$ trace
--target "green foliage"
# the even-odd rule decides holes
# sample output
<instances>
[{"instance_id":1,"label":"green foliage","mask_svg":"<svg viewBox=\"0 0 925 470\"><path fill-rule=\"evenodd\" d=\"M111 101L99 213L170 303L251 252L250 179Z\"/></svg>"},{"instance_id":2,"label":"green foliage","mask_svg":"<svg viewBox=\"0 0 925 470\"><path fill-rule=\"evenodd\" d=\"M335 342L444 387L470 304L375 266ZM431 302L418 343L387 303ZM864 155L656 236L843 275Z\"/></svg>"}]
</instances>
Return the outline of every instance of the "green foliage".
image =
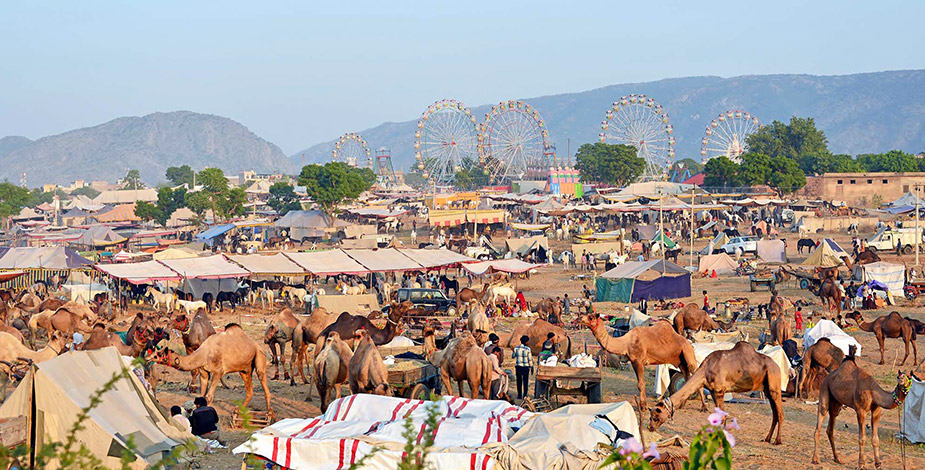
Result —
<instances>
[{"instance_id":1,"label":"green foliage","mask_svg":"<svg viewBox=\"0 0 925 470\"><path fill-rule=\"evenodd\" d=\"M920 165L920 161L913 155L897 150L892 150L884 154L863 154L857 156L857 161L863 169L863 171L872 172L914 172L919 171Z\"/></svg>"},{"instance_id":2,"label":"green foliage","mask_svg":"<svg viewBox=\"0 0 925 470\"><path fill-rule=\"evenodd\" d=\"M598 182L622 186L633 182L641 175L645 168L645 160L637 156L637 152L634 147L620 144L599 143L581 145L575 155L577 164L582 180L588 182Z\"/></svg>"},{"instance_id":3,"label":"green foliage","mask_svg":"<svg viewBox=\"0 0 925 470\"><path fill-rule=\"evenodd\" d=\"M237 187L226 191L223 194L216 196L215 210L218 217L225 218L235 217L244 215L245 211L245 205L247 201L247 196L244 188Z\"/></svg>"},{"instance_id":4,"label":"green foliage","mask_svg":"<svg viewBox=\"0 0 925 470\"><path fill-rule=\"evenodd\" d=\"M26 206L30 199L30 194L29 190L5 181L0 184L0 217L5 218L17 214Z\"/></svg>"},{"instance_id":5,"label":"green foliage","mask_svg":"<svg viewBox=\"0 0 925 470\"><path fill-rule=\"evenodd\" d=\"M776 190L780 195L792 193L806 185L806 178L804 172L800 168L796 161L786 157L779 156L771 159L770 164L770 173L768 181L769 186Z\"/></svg>"},{"instance_id":6,"label":"green foliage","mask_svg":"<svg viewBox=\"0 0 925 470\"><path fill-rule=\"evenodd\" d=\"M849 155L824 153L822 154L808 154L804 155L800 158L799 165L805 174L813 175L818 174L831 173L858 172L865 171L861 164Z\"/></svg>"},{"instance_id":7,"label":"green foliage","mask_svg":"<svg viewBox=\"0 0 925 470\"><path fill-rule=\"evenodd\" d=\"M189 165L183 165L179 167L168 167L165 174L167 180L174 186L186 185L191 188L192 188L194 180L194 172Z\"/></svg>"},{"instance_id":8,"label":"green foliage","mask_svg":"<svg viewBox=\"0 0 925 470\"><path fill-rule=\"evenodd\" d=\"M33 207L39 205L43 203L51 203L54 199L55 194L60 190L56 189L56 192L46 192L41 189L43 188L35 188L30 191L25 206Z\"/></svg>"},{"instance_id":9,"label":"green foliage","mask_svg":"<svg viewBox=\"0 0 925 470\"><path fill-rule=\"evenodd\" d=\"M738 166L736 179L737 185L748 186L768 184L771 174L771 157L764 154L753 152L749 152L741 155L741 162Z\"/></svg>"},{"instance_id":10,"label":"green foliage","mask_svg":"<svg viewBox=\"0 0 925 470\"><path fill-rule=\"evenodd\" d=\"M489 176L484 167L471 159L466 159L462 162L461 169L455 174L454 186L459 189L466 190L474 190L489 184Z\"/></svg>"},{"instance_id":11,"label":"green foliage","mask_svg":"<svg viewBox=\"0 0 925 470\"><path fill-rule=\"evenodd\" d=\"M724 188L736 186L736 180L738 169L737 164L725 156L721 156L708 160L704 167L704 186L711 188Z\"/></svg>"},{"instance_id":12,"label":"green foliage","mask_svg":"<svg viewBox=\"0 0 925 470\"><path fill-rule=\"evenodd\" d=\"M208 195L202 191L197 192L186 193L184 202L185 206L191 210L201 219L206 211L212 208L212 202Z\"/></svg>"},{"instance_id":13,"label":"green foliage","mask_svg":"<svg viewBox=\"0 0 925 470\"><path fill-rule=\"evenodd\" d=\"M139 170L135 169L130 169L126 175L123 179L123 185L122 189L129 190L140 189L144 188L144 184L141 180L140 174Z\"/></svg>"},{"instance_id":14,"label":"green foliage","mask_svg":"<svg viewBox=\"0 0 925 470\"><path fill-rule=\"evenodd\" d=\"M309 197L316 203L322 206L326 212L333 213L334 208L340 203L357 198L363 192L370 188L376 177L369 168L360 169L353 167L343 162L330 162L324 165L308 165L303 167L297 181L299 185L304 186Z\"/></svg>"},{"instance_id":15,"label":"green foliage","mask_svg":"<svg viewBox=\"0 0 925 470\"><path fill-rule=\"evenodd\" d=\"M284 215L290 211L295 210L301 210L301 206L298 195L296 194L292 185L284 182L276 182L269 189L270 194L267 203L272 208L280 215Z\"/></svg>"},{"instance_id":16,"label":"green foliage","mask_svg":"<svg viewBox=\"0 0 925 470\"><path fill-rule=\"evenodd\" d=\"M96 198L101 192L89 186L84 186L73 190L70 194L72 196L78 196L82 195L87 197L91 199Z\"/></svg>"},{"instance_id":17,"label":"green foliage","mask_svg":"<svg viewBox=\"0 0 925 470\"><path fill-rule=\"evenodd\" d=\"M163 214L157 205L151 203L146 201L137 201L135 207L135 215L144 221L156 220L160 221L163 215Z\"/></svg>"},{"instance_id":18,"label":"green foliage","mask_svg":"<svg viewBox=\"0 0 925 470\"><path fill-rule=\"evenodd\" d=\"M799 161L803 155L821 155L830 153L827 146L827 139L824 133L816 128L814 118L806 118L792 117L788 125L776 120L772 124L764 126L749 136L747 140L750 152L761 153L772 157L783 156Z\"/></svg>"},{"instance_id":19,"label":"green foliage","mask_svg":"<svg viewBox=\"0 0 925 470\"><path fill-rule=\"evenodd\" d=\"M207 168L197 173L197 184L202 185L204 190L214 194L219 194L228 189L228 181L222 170L218 168Z\"/></svg>"}]
</instances>

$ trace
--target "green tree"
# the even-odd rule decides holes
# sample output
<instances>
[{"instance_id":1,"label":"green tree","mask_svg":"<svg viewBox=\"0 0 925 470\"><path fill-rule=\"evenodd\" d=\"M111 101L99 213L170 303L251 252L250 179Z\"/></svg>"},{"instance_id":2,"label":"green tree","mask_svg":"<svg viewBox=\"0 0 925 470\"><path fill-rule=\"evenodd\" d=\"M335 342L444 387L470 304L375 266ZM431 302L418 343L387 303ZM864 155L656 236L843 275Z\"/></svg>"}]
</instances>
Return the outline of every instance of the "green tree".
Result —
<instances>
[{"instance_id":1,"label":"green tree","mask_svg":"<svg viewBox=\"0 0 925 470\"><path fill-rule=\"evenodd\" d=\"M279 214L284 215L290 211L295 210L301 210L301 206L298 195L296 194L292 185L284 182L276 182L269 189L269 195L267 204Z\"/></svg>"},{"instance_id":2,"label":"green tree","mask_svg":"<svg viewBox=\"0 0 925 470\"><path fill-rule=\"evenodd\" d=\"M913 155L897 150L892 150L884 154L866 154L858 155L857 160L864 171L871 172L914 172L919 171L920 161Z\"/></svg>"},{"instance_id":3,"label":"green tree","mask_svg":"<svg viewBox=\"0 0 925 470\"><path fill-rule=\"evenodd\" d=\"M623 186L634 181L641 175L645 168L645 160L637 156L637 152L634 147L620 144L610 144L599 142L591 144L585 144L580 147L575 155L578 168L583 181L594 182Z\"/></svg>"},{"instance_id":4,"label":"green tree","mask_svg":"<svg viewBox=\"0 0 925 470\"><path fill-rule=\"evenodd\" d=\"M770 165L770 173L768 183L780 196L791 193L805 186L806 182L806 178L804 173L795 160L782 156L771 158Z\"/></svg>"},{"instance_id":5,"label":"green tree","mask_svg":"<svg viewBox=\"0 0 925 470\"><path fill-rule=\"evenodd\" d=\"M767 184L769 180L771 172L771 157L764 154L753 152L747 152L741 156L741 162L738 166L736 181L738 185L746 186L750 186Z\"/></svg>"},{"instance_id":6,"label":"green tree","mask_svg":"<svg viewBox=\"0 0 925 470\"><path fill-rule=\"evenodd\" d=\"M144 221L148 221L155 220L160 221L163 215L162 211L156 205L146 201L137 201L135 207L135 215Z\"/></svg>"},{"instance_id":7,"label":"green tree","mask_svg":"<svg viewBox=\"0 0 925 470\"><path fill-rule=\"evenodd\" d=\"M215 209L219 217L224 218L234 217L244 215L245 211L245 205L247 202L247 196L244 188L238 187L226 191L215 197Z\"/></svg>"},{"instance_id":8,"label":"green tree","mask_svg":"<svg viewBox=\"0 0 925 470\"><path fill-rule=\"evenodd\" d=\"M488 185L490 182L489 175L483 166L471 159L465 159L462 163L460 170L457 171L454 181L454 186L459 189L466 190L473 190Z\"/></svg>"},{"instance_id":9,"label":"green tree","mask_svg":"<svg viewBox=\"0 0 925 470\"><path fill-rule=\"evenodd\" d=\"M194 172L189 165L183 165L179 167L168 167L165 175L170 184L174 186L186 185L190 188L192 188L194 180Z\"/></svg>"},{"instance_id":10,"label":"green tree","mask_svg":"<svg viewBox=\"0 0 925 470\"><path fill-rule=\"evenodd\" d=\"M207 168L197 173L197 184L202 185L205 190L211 193L218 194L227 190L229 186L227 178L221 169L217 168Z\"/></svg>"},{"instance_id":11,"label":"green tree","mask_svg":"<svg viewBox=\"0 0 925 470\"><path fill-rule=\"evenodd\" d=\"M376 176L368 169L359 169L342 162L331 162L324 165L308 165L303 167L297 179L298 184L305 187L308 196L328 213L332 213L337 205L343 202L357 198L363 192L370 188ZM368 177L372 175L372 180Z\"/></svg>"},{"instance_id":12,"label":"green tree","mask_svg":"<svg viewBox=\"0 0 925 470\"><path fill-rule=\"evenodd\" d=\"M737 184L737 177L738 167L735 162L725 156L721 156L708 160L704 166L704 186L711 188L722 188L735 187Z\"/></svg>"},{"instance_id":13,"label":"green tree","mask_svg":"<svg viewBox=\"0 0 925 470\"><path fill-rule=\"evenodd\" d=\"M19 213L27 204L30 198L30 190L5 181L0 184L0 217L5 218Z\"/></svg>"},{"instance_id":14,"label":"green tree","mask_svg":"<svg viewBox=\"0 0 925 470\"><path fill-rule=\"evenodd\" d=\"M191 210L201 219L207 210L212 209L212 201L208 195L202 191L186 193L185 198L185 206Z\"/></svg>"},{"instance_id":15,"label":"green tree","mask_svg":"<svg viewBox=\"0 0 925 470\"><path fill-rule=\"evenodd\" d=\"M822 154L807 154L800 157L799 165L805 174L811 175L816 174L833 173L860 172L864 170L860 163L849 155L824 153Z\"/></svg>"},{"instance_id":16,"label":"green tree","mask_svg":"<svg viewBox=\"0 0 925 470\"><path fill-rule=\"evenodd\" d=\"M691 175L697 174L703 171L704 164L695 160L691 158L686 158L679 160L672 164L669 174L674 172L676 170L680 170L681 174L685 170L689 171Z\"/></svg>"},{"instance_id":17,"label":"green tree","mask_svg":"<svg viewBox=\"0 0 925 470\"><path fill-rule=\"evenodd\" d=\"M140 189L144 188L144 184L141 180L140 174L139 170L135 169L130 169L126 175L123 179L123 189Z\"/></svg>"},{"instance_id":18,"label":"green tree","mask_svg":"<svg viewBox=\"0 0 925 470\"><path fill-rule=\"evenodd\" d=\"M96 198L101 192L90 186L84 186L73 190L70 194L72 196L78 196L82 195L87 197L91 199Z\"/></svg>"},{"instance_id":19,"label":"green tree","mask_svg":"<svg viewBox=\"0 0 925 470\"><path fill-rule=\"evenodd\" d=\"M827 139L824 133L816 128L814 118L801 118L793 116L788 125L776 120L772 124L764 126L752 134L748 136L747 141L750 152L765 154L771 157L782 156L798 160L804 155L821 155L830 153L827 146Z\"/></svg>"}]
</instances>

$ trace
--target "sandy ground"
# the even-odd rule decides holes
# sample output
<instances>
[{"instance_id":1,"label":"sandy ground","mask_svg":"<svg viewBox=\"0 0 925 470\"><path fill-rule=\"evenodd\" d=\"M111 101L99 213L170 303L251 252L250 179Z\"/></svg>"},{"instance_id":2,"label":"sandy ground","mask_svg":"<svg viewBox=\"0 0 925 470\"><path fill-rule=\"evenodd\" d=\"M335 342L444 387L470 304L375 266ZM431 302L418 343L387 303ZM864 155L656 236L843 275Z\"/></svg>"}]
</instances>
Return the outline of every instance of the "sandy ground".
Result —
<instances>
[{"instance_id":1,"label":"sandy ground","mask_svg":"<svg viewBox=\"0 0 925 470\"><path fill-rule=\"evenodd\" d=\"M821 466L810 465L817 407L792 398L784 398L785 417L782 446L772 446L762 441L770 426L771 416L768 404L727 404L727 411L738 419L742 429L735 432L738 443L734 451L735 469L771 469L791 465L801 468L854 468L857 461L857 422L853 410L844 410L837 419L836 444L846 465L836 464L832 459L824 432L820 441ZM519 280L518 285L530 301L568 293L571 298L579 297L583 282L593 286L593 279L571 279L577 272L565 272L558 266L544 268L530 278ZM873 334L852 328L847 331L862 343L864 354L858 363L873 375L884 389L892 390L895 385L896 364L902 359L903 345L901 339L886 340L886 365L877 365L878 347ZM306 401L308 387L300 384L293 387L280 379L270 384L277 418L312 417L320 414L316 391L312 401ZM700 302L700 290L707 289L713 302L718 304L729 298L748 297L751 304L767 302L770 296L769 291L749 292L747 277L726 277L718 279L705 279L694 276L692 292L697 293L696 298L682 300ZM245 441L249 435L247 431L230 429L231 412L244 395L242 380L237 376L230 376L225 380L234 386L230 391L219 387L215 404L224 421L225 437L231 448ZM884 468L902 469L900 440L894 437L899 431L899 412L895 409L883 412L879 430ZM658 435L664 437L676 434L689 441L705 422L707 414L700 412L697 402L689 402L688 406L676 414L674 420L660 428ZM634 374L631 369L621 370L607 368L604 377L604 400L608 402L631 400L637 394ZM184 403L193 397L186 392L187 373L157 367L164 381L158 388L157 399L164 406ZM238 322L259 341L270 314L245 308L235 313L216 314L212 319L217 329L229 322ZM241 459L226 450L221 450L201 460L202 468L222 469L240 465ZM905 443L906 468L925 468L925 447ZM570 332L574 344L595 353L599 345L586 329L576 328ZM808 309L819 310L820 306L809 293L791 282L777 287L782 295L791 298L804 298L816 303ZM904 299L895 309L901 313L925 321L920 300L914 303ZM754 321L739 327L749 333L750 342L757 347L759 332L767 327L767 321ZM622 312L623 304L599 303L594 307L602 314ZM796 255L795 236L787 234L791 240L788 253L791 263L799 263L806 255ZM655 376L653 367L646 370L650 404L654 400L651 391ZM263 394L258 391L251 403L251 409L264 410ZM885 261L913 263L914 257L885 256ZM498 321L497 330L510 330L516 320ZM846 248L851 245L845 235L831 235ZM868 321L893 309L884 309L878 312L865 312ZM874 466L869 440L865 451L869 467ZM695 242L695 250L701 249L707 241L702 240ZM509 353L504 368L514 368ZM552 242L556 251L565 246L564 242ZM909 371L914 366L907 362L903 370ZM686 264L689 258L685 254L680 264ZM918 359L925 359L924 349ZM652 314L667 315L667 311Z\"/></svg>"}]
</instances>

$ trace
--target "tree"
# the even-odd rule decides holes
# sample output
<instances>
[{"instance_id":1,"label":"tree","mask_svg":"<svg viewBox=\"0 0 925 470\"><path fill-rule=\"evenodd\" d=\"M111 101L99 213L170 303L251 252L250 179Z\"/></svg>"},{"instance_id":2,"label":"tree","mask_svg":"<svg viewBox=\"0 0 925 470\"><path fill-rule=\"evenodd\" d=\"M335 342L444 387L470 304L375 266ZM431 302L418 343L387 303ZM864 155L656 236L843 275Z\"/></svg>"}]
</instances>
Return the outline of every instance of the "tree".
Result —
<instances>
[{"instance_id":1,"label":"tree","mask_svg":"<svg viewBox=\"0 0 925 470\"><path fill-rule=\"evenodd\" d=\"M332 213L337 205L345 201L355 199L373 184L368 176L372 175L372 181L375 181L375 176L370 169L359 169L342 162L331 162L324 165L308 165L303 167L297 179L298 184L306 187L306 192L312 200L322 206L327 213Z\"/></svg>"},{"instance_id":2,"label":"tree","mask_svg":"<svg viewBox=\"0 0 925 470\"><path fill-rule=\"evenodd\" d=\"M787 157L781 156L770 159L770 173L768 183L780 196L787 194L792 193L806 185L806 177L796 161Z\"/></svg>"},{"instance_id":3,"label":"tree","mask_svg":"<svg viewBox=\"0 0 925 470\"><path fill-rule=\"evenodd\" d=\"M267 203L272 208L280 215L284 215L290 211L295 210L301 210L301 204L298 196L295 192L293 186L284 182L278 182L269 187L269 197Z\"/></svg>"},{"instance_id":4,"label":"tree","mask_svg":"<svg viewBox=\"0 0 925 470\"><path fill-rule=\"evenodd\" d=\"M725 156L720 156L707 161L704 167L704 186L711 188L724 188L736 186L736 180L738 169L737 164Z\"/></svg>"},{"instance_id":5,"label":"tree","mask_svg":"<svg viewBox=\"0 0 925 470\"><path fill-rule=\"evenodd\" d=\"M857 160L864 171L871 172L914 172L919 171L920 161L913 155L897 150L892 150L884 154L866 154L858 155Z\"/></svg>"},{"instance_id":6,"label":"tree","mask_svg":"<svg viewBox=\"0 0 925 470\"><path fill-rule=\"evenodd\" d=\"M169 187L165 186L158 189L158 198L157 205L158 213L154 220L163 226L166 226L167 222L173 213L178 209L185 206L186 202L186 196L187 192L186 188L181 187L174 190Z\"/></svg>"},{"instance_id":7,"label":"tree","mask_svg":"<svg viewBox=\"0 0 925 470\"><path fill-rule=\"evenodd\" d=\"M860 172L864 170L860 163L849 155L824 153L822 154L807 154L800 157L799 165L805 174L811 175L816 174L833 173Z\"/></svg>"},{"instance_id":8,"label":"tree","mask_svg":"<svg viewBox=\"0 0 925 470\"><path fill-rule=\"evenodd\" d=\"M677 170L683 174L685 170L689 172L692 176L699 173L703 171L704 166L703 163L697 161L691 158L684 158L672 164L669 174L673 173Z\"/></svg>"},{"instance_id":9,"label":"tree","mask_svg":"<svg viewBox=\"0 0 925 470\"><path fill-rule=\"evenodd\" d=\"M600 142L592 144L583 144L575 154L577 165L583 181L594 182L623 186L636 180L644 171L646 163L644 159L637 156L637 152L634 147L620 144L608 144Z\"/></svg>"},{"instance_id":10,"label":"tree","mask_svg":"<svg viewBox=\"0 0 925 470\"><path fill-rule=\"evenodd\" d=\"M139 170L135 169L130 169L126 175L123 179L123 189L139 189L144 188L144 184L141 180L140 174Z\"/></svg>"},{"instance_id":11,"label":"tree","mask_svg":"<svg viewBox=\"0 0 925 470\"><path fill-rule=\"evenodd\" d=\"M201 219L207 210L212 209L212 202L208 195L202 191L185 193L185 206L191 210Z\"/></svg>"},{"instance_id":12,"label":"tree","mask_svg":"<svg viewBox=\"0 0 925 470\"><path fill-rule=\"evenodd\" d=\"M30 198L30 193L28 189L15 185L4 180L0 185L0 217L5 218L19 213L27 204Z\"/></svg>"},{"instance_id":13,"label":"tree","mask_svg":"<svg viewBox=\"0 0 925 470\"><path fill-rule=\"evenodd\" d=\"M771 171L771 158L764 154L753 152L747 152L741 156L741 162L738 166L736 179L737 185L746 186L750 186L767 184L769 180Z\"/></svg>"},{"instance_id":14,"label":"tree","mask_svg":"<svg viewBox=\"0 0 925 470\"><path fill-rule=\"evenodd\" d=\"M143 221L160 220L163 215L162 211L154 204L146 201L137 201L135 207L135 215Z\"/></svg>"},{"instance_id":15,"label":"tree","mask_svg":"<svg viewBox=\"0 0 925 470\"><path fill-rule=\"evenodd\" d=\"M216 194L222 193L228 189L228 181L222 170L218 168L207 168L197 173L197 183L203 186L204 190Z\"/></svg>"},{"instance_id":16,"label":"tree","mask_svg":"<svg viewBox=\"0 0 925 470\"><path fill-rule=\"evenodd\" d=\"M466 159L462 161L461 169L455 174L454 185L457 189L469 190L474 190L489 184L489 176L483 166L479 165L473 159Z\"/></svg>"},{"instance_id":17,"label":"tree","mask_svg":"<svg viewBox=\"0 0 925 470\"><path fill-rule=\"evenodd\" d=\"M90 186L84 186L73 190L70 194L72 196L78 196L82 195L88 198L92 199L97 197L101 192Z\"/></svg>"},{"instance_id":18,"label":"tree","mask_svg":"<svg viewBox=\"0 0 925 470\"><path fill-rule=\"evenodd\" d=\"M750 152L765 154L771 157L784 156L799 161L803 155L821 155L830 153L827 146L827 138L823 132L817 129L813 118L806 118L792 117L788 125L776 120L748 136L747 141Z\"/></svg>"},{"instance_id":19,"label":"tree","mask_svg":"<svg viewBox=\"0 0 925 470\"><path fill-rule=\"evenodd\" d=\"M215 204L214 209L219 217L223 218L227 218L244 215L245 211L245 205L247 201L247 196L244 188L238 187L222 192L214 198Z\"/></svg>"},{"instance_id":20,"label":"tree","mask_svg":"<svg viewBox=\"0 0 925 470\"><path fill-rule=\"evenodd\" d=\"M186 185L190 188L193 188L194 176L194 172L189 165L183 165L179 167L168 167L165 174L166 178L170 183L171 185L176 186Z\"/></svg>"}]
</instances>

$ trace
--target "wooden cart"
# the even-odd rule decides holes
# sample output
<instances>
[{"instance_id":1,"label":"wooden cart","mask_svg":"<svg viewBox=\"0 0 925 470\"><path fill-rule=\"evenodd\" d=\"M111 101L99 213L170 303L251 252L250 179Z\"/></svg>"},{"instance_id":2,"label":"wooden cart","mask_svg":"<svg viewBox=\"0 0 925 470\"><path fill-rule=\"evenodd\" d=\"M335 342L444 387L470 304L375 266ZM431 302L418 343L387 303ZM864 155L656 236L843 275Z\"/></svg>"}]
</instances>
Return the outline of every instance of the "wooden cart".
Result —
<instances>
[{"instance_id":1,"label":"wooden cart","mask_svg":"<svg viewBox=\"0 0 925 470\"><path fill-rule=\"evenodd\" d=\"M758 287L767 287L769 290L773 288L775 282L773 273L772 275L768 276L749 275L750 289L751 292L755 292Z\"/></svg>"},{"instance_id":2,"label":"wooden cart","mask_svg":"<svg viewBox=\"0 0 925 470\"><path fill-rule=\"evenodd\" d=\"M536 375L536 392L538 397L545 397L559 405L558 396L580 396L585 397L588 403L602 403L602 392L601 388L602 372L601 367L571 367L563 365L553 366L545 366L539 365Z\"/></svg>"},{"instance_id":3,"label":"wooden cart","mask_svg":"<svg viewBox=\"0 0 925 470\"><path fill-rule=\"evenodd\" d=\"M407 398L425 400L430 399L431 392L438 388L439 382L439 371L434 365L427 361L411 359L396 359L396 364L388 366L388 381L393 390L394 396L399 396ZM412 367L408 363L414 363Z\"/></svg>"}]
</instances>

